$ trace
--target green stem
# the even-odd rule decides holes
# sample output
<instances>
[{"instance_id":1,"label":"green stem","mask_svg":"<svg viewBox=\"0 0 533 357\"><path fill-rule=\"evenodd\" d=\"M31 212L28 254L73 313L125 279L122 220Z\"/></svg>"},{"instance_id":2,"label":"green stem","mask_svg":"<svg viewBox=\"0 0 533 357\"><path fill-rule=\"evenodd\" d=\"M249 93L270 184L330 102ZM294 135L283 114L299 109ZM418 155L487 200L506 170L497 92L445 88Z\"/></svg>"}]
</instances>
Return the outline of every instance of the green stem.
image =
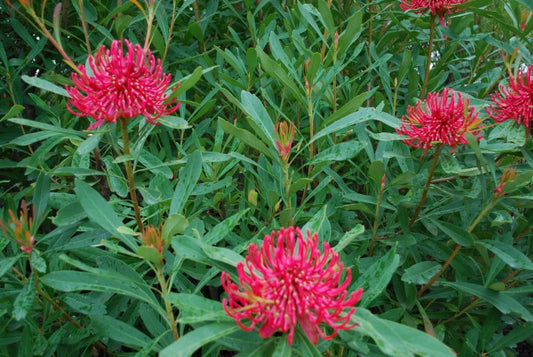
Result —
<instances>
[{"instance_id":1,"label":"green stem","mask_svg":"<svg viewBox=\"0 0 533 357\"><path fill-rule=\"evenodd\" d=\"M179 340L179 333L177 327L177 325L171 304L162 296L164 303L169 324L172 331L173 336L174 340ZM162 295L166 295L169 291L168 290L168 286L162 271L161 267L155 267L154 271L155 271L158 281L161 287L161 291Z\"/></svg>"},{"instance_id":2,"label":"green stem","mask_svg":"<svg viewBox=\"0 0 533 357\"><path fill-rule=\"evenodd\" d=\"M431 183L438 161L440 152L442 148L442 144L439 144L437 147L435 152L433 156L433 161L424 188L422 195L414 214L408 224L410 228L414 223L418 217L427 197L428 190Z\"/></svg>"},{"instance_id":3,"label":"green stem","mask_svg":"<svg viewBox=\"0 0 533 357\"><path fill-rule=\"evenodd\" d=\"M84 13L83 0L78 0L78 4L80 11L80 17L83 31L87 48L88 54L92 53L91 49L89 36L88 32L85 18Z\"/></svg>"},{"instance_id":4,"label":"green stem","mask_svg":"<svg viewBox=\"0 0 533 357\"><path fill-rule=\"evenodd\" d=\"M424 97L426 92L427 83L429 79L429 76L431 64L431 58L433 50L434 35L435 29L435 25L436 15L431 15L430 26L430 36L428 46L428 50L426 62L426 67L425 71L424 82L421 91L421 97Z\"/></svg>"},{"instance_id":5,"label":"green stem","mask_svg":"<svg viewBox=\"0 0 533 357\"><path fill-rule=\"evenodd\" d=\"M380 188L377 198L374 223L373 222L372 236L368 252L368 257L371 257L373 253L373 250L377 235L377 230L379 223L379 217L380 207L382 200L384 189L383 184Z\"/></svg>"},{"instance_id":6,"label":"green stem","mask_svg":"<svg viewBox=\"0 0 533 357\"><path fill-rule=\"evenodd\" d=\"M289 174L289 164L288 162L284 160L283 163L284 185L285 195L286 207L288 210L292 209L292 204L290 196L290 192L291 182ZM293 218L291 213L291 217L289 223L292 227L293 222Z\"/></svg>"},{"instance_id":7,"label":"green stem","mask_svg":"<svg viewBox=\"0 0 533 357\"><path fill-rule=\"evenodd\" d=\"M135 184L133 171L130 159L128 158L124 162L126 170L129 194L134 208L135 216L139 231L142 232L144 228L141 216L135 188ZM119 120L121 125L123 144L123 151L125 156L131 156L129 145L128 124L128 119L120 118Z\"/></svg>"},{"instance_id":8,"label":"green stem","mask_svg":"<svg viewBox=\"0 0 533 357\"><path fill-rule=\"evenodd\" d=\"M428 289L429 289L442 274L447 268L451 263L462 247L461 245L457 244L454 250L448 259L437 273L432 277L430 281L423 286L420 290L417 295L419 297ZM471 233L477 225L483 218L499 201L500 197L498 196L493 196L492 200L489 203L477 217L472 224L468 227L467 232Z\"/></svg>"}]
</instances>

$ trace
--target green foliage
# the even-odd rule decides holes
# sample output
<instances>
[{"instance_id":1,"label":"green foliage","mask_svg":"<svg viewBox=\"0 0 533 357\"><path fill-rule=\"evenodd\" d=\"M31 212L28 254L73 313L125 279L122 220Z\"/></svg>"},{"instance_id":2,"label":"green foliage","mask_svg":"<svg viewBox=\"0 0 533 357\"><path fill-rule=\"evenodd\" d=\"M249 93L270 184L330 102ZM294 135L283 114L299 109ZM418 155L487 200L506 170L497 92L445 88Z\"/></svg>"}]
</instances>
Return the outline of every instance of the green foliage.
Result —
<instances>
[{"instance_id":1,"label":"green foliage","mask_svg":"<svg viewBox=\"0 0 533 357\"><path fill-rule=\"evenodd\" d=\"M13 0L0 4L0 221L13 229L11 211L18 219L23 200L28 204L35 241L31 254L23 251L8 230L0 229L0 355L17 356L115 355L120 356L323 356L516 356L532 354L532 328L533 142L525 127L510 120L498 124L485 113L494 92L519 70L533 64L533 3L529 0L471 0L446 18L446 28L436 22L430 72L425 81L431 16L399 9L400 0L318 1L156 1L150 10L150 1L67 1L53 14L58 1L32 1L32 10ZM348 291L365 290L350 322L358 325L314 346L298 326L291 346L284 334L262 339L256 328L244 332L224 310L220 274L225 270L238 283L236 265L244 261L249 244L258 242L272 231L289 224L315 232L337 252L352 278ZM71 114L65 85L72 85L73 65L88 64L88 55L115 39L126 39L149 47L171 78L168 96L181 102L179 110L149 125L141 116L128 121L130 155L124 155L124 141L118 122L87 131L94 119ZM473 136L455 151L443 145L421 213L411 222L431 168L433 152L407 146L397 132L408 106L423 98L422 92L440 91L447 86L468 96L483 122L483 137L478 143ZM295 124L295 137L286 161L279 155L277 125L284 120ZM507 167L516 169L516 175L495 192ZM144 231L139 228L130 185L138 198ZM160 236L148 243L146 226L160 227ZM134 180L130 182L124 165L132 165Z\"/></svg>"}]
</instances>

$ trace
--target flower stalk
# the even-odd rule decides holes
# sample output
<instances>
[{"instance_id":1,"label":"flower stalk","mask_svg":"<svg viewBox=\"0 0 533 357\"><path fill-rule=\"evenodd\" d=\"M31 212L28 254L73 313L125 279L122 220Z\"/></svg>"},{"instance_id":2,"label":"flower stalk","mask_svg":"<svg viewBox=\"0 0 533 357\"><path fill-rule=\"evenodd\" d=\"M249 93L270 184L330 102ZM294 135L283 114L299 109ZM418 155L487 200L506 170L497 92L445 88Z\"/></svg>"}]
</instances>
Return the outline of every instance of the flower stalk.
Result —
<instances>
[{"instance_id":1,"label":"flower stalk","mask_svg":"<svg viewBox=\"0 0 533 357\"><path fill-rule=\"evenodd\" d=\"M409 228L413 225L418 217L427 197L427 194L437 165L442 147L441 143L440 145L437 145L436 149L433 155L433 159L423 191L419 202L414 213L409 222Z\"/></svg>"},{"instance_id":2,"label":"flower stalk","mask_svg":"<svg viewBox=\"0 0 533 357\"><path fill-rule=\"evenodd\" d=\"M123 153L128 158L124 162L126 173L130 198L134 207L135 217L139 231L143 231L144 227L141 217L135 186L134 175L132 166L130 158L131 154L129 144L128 123L128 119L120 118L119 121L121 126L123 145Z\"/></svg>"}]
</instances>

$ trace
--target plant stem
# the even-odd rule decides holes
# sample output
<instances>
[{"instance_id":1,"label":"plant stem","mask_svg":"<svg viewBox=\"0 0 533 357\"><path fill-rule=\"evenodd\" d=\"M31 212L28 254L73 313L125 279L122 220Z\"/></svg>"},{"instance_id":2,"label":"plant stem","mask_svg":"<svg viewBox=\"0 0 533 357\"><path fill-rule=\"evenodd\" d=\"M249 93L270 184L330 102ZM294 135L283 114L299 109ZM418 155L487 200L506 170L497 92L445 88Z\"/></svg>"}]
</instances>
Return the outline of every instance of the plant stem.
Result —
<instances>
[{"instance_id":1,"label":"plant stem","mask_svg":"<svg viewBox=\"0 0 533 357\"><path fill-rule=\"evenodd\" d=\"M172 305L162 296L165 305L166 313L170 327L171 328L174 340L179 340L179 333L177 328L177 324L173 312ZM161 267L157 266L154 270L157 278L161 287L161 291L162 295L166 295L169 291L168 290L168 286L162 271Z\"/></svg>"},{"instance_id":2,"label":"plant stem","mask_svg":"<svg viewBox=\"0 0 533 357\"><path fill-rule=\"evenodd\" d=\"M372 236L368 252L368 257L371 257L373 253L373 250L377 235L377 230L379 223L379 218L380 206L381 204L384 191L384 185L381 185L378 193L376 206L374 224L373 222Z\"/></svg>"},{"instance_id":3,"label":"plant stem","mask_svg":"<svg viewBox=\"0 0 533 357\"><path fill-rule=\"evenodd\" d=\"M88 31L87 32L87 27L84 14L83 0L78 0L78 4L80 11L80 16L84 35L88 54L92 54L90 43Z\"/></svg>"},{"instance_id":4,"label":"plant stem","mask_svg":"<svg viewBox=\"0 0 533 357\"><path fill-rule=\"evenodd\" d=\"M290 196L290 190L291 182L289 174L289 164L288 162L284 160L282 168L284 176L284 187L285 193L286 207L289 211L292 207L292 204ZM291 217L289 223L292 227L293 221L293 217L291 213Z\"/></svg>"},{"instance_id":5,"label":"plant stem","mask_svg":"<svg viewBox=\"0 0 533 357\"><path fill-rule=\"evenodd\" d=\"M427 197L428 190L438 162L440 152L442 148L442 144L439 144L436 148L435 152L434 152L432 165L429 172L422 195L414 214L411 219L408 225L411 227L417 219L420 212L424 204Z\"/></svg>"},{"instance_id":6,"label":"plant stem","mask_svg":"<svg viewBox=\"0 0 533 357\"><path fill-rule=\"evenodd\" d=\"M128 159L124 161L126 172L128 184L128 188L130 196L134 209L135 213L135 217L138 227L139 231L143 231L144 228L140 213L139 207L136 194L134 176L132 167L131 162L128 157ZM125 156L131 156L129 145L128 124L128 119L120 118L119 120L121 125L123 144L123 151Z\"/></svg>"},{"instance_id":7,"label":"plant stem","mask_svg":"<svg viewBox=\"0 0 533 357\"><path fill-rule=\"evenodd\" d=\"M435 25L436 15L431 15L430 24L430 36L428 46L428 50L426 62L426 67L425 71L424 82L421 91L421 97L424 97L426 92L427 83L429 78L429 74L431 66L431 60L433 49L434 34L435 30Z\"/></svg>"},{"instance_id":8,"label":"plant stem","mask_svg":"<svg viewBox=\"0 0 533 357\"><path fill-rule=\"evenodd\" d=\"M454 250L447 260L441 268L431 279L431 280L422 287L417 294L418 298L428 289L429 289L442 274L446 270L462 247L461 245L457 244ZM492 200L488 203L481 213L479 214L472 224L468 227L467 232L471 233L477 225L482 219L499 201L500 197L498 196L493 196Z\"/></svg>"}]
</instances>

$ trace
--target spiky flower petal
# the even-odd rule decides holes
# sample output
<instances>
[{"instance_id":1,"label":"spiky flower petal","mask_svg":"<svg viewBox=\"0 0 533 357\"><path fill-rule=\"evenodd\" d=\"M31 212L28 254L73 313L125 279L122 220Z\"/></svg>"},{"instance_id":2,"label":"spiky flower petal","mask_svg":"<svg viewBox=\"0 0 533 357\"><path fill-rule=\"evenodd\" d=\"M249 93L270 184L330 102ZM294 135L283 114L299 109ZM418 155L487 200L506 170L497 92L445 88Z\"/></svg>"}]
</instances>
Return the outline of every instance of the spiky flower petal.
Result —
<instances>
[{"instance_id":1,"label":"spiky flower petal","mask_svg":"<svg viewBox=\"0 0 533 357\"><path fill-rule=\"evenodd\" d=\"M170 80L170 74L164 74L159 59L155 59L150 50L146 50L125 40L123 45L122 41L114 40L109 49L102 45L94 56L88 58L89 68L82 65L78 66L80 74L72 73L71 77L74 85L65 87L70 97L67 106L70 112L77 116L89 116L97 121L89 126L89 130L96 128L106 122L114 123L118 118L127 119L143 115L148 122L154 124L159 117L173 113L178 109L180 103L175 104L175 100L166 103L167 97L166 93Z\"/></svg>"},{"instance_id":2,"label":"spiky flower petal","mask_svg":"<svg viewBox=\"0 0 533 357\"><path fill-rule=\"evenodd\" d=\"M482 126L478 114L473 107L469 107L470 101L462 96L461 92L456 92L452 89L446 88L441 93L433 92L428 94L424 101L419 100L415 106L408 106L407 113L402 119L402 123L400 128L396 130L398 134L409 136L403 141L408 145L419 148L423 148L426 152L434 145L439 143L450 146L455 150L458 144L466 144L467 142L465 135L470 132L479 140L482 138L481 132Z\"/></svg>"},{"instance_id":3,"label":"spiky flower petal","mask_svg":"<svg viewBox=\"0 0 533 357\"><path fill-rule=\"evenodd\" d=\"M434 16L438 15L441 24L445 27L444 16L447 14L459 11L461 10L456 7L468 0L401 0L400 8L405 11L410 10L414 10L415 13L423 13L428 11Z\"/></svg>"},{"instance_id":4,"label":"spiky flower petal","mask_svg":"<svg viewBox=\"0 0 533 357\"><path fill-rule=\"evenodd\" d=\"M224 309L237 323L243 329L249 331L260 324L259 333L261 337L267 338L277 331L288 332L288 342L292 345L295 326L299 324L310 341L316 344L320 336L325 339L333 338L339 330L353 328L357 324L350 324L350 319L355 311L355 304L361 299L362 289L349 293L347 289L351 280L351 270L346 268L346 279L341 283L343 263L339 261L339 255L332 250L328 243L323 243L323 253L318 248L318 235L307 232L306 238L302 234L300 228L289 227L265 236L262 245L258 248L256 244L250 244L245 263L240 262L237 266L240 287L231 281L229 274L223 272L221 278L223 287L228 294L228 299L223 300ZM329 336L320 328L320 324L327 324L334 330Z\"/></svg>"},{"instance_id":5,"label":"spiky flower petal","mask_svg":"<svg viewBox=\"0 0 533 357\"><path fill-rule=\"evenodd\" d=\"M508 87L500 85L500 93L496 93L491 95L492 104L486 109L489 116L498 122L501 122L510 119L514 120L518 125L523 124L526 128L528 136L531 131L531 127L533 123L533 64L524 71L519 71L516 78L511 75Z\"/></svg>"}]
</instances>

